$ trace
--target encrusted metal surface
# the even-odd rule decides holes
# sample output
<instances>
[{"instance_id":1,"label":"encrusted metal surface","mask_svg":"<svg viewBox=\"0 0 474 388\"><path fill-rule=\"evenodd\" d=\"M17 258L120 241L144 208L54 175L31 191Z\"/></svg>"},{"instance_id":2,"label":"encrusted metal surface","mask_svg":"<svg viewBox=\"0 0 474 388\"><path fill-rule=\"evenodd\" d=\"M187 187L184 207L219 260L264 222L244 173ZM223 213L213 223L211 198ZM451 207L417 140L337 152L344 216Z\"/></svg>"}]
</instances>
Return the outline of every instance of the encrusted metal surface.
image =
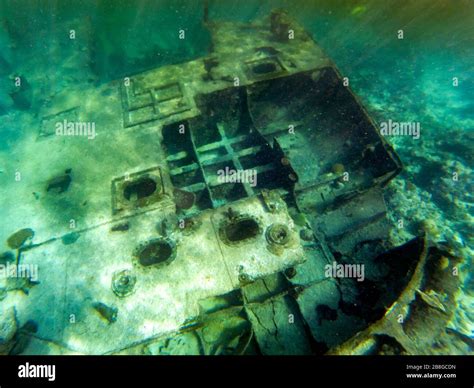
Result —
<instances>
[{"instance_id":1,"label":"encrusted metal surface","mask_svg":"<svg viewBox=\"0 0 474 388\"><path fill-rule=\"evenodd\" d=\"M18 292L6 302L14 307L20 326L33 319L38 327L24 353L193 353L220 354L230 350L240 354L257 345L262 353L311 353L311 340L323 349L338 345L367 323L363 318L338 310L342 298L341 283L325 274L327 265L352 256L364 242L385 240L388 230L382 193L383 185L401 170L400 161L378 132L355 96L342 83L338 71L308 34L283 13L274 12L266 22L248 26L226 22L208 24L214 40L210 55L184 64L161 67L92 89L81 98L65 99L40 114L38 129L27 145L30 157L19 167L27 175L47 157L56 170L35 169L34 177L0 188L4 211L1 241L27 225L35 231L31 245L20 246L17 263L38 266L40 283L28 284L28 294ZM57 120L93 121L97 132L93 138L56 136L52 126ZM52 181L60 189L49 190ZM295 37L286 36L290 27Z\"/></svg>"}]
</instances>

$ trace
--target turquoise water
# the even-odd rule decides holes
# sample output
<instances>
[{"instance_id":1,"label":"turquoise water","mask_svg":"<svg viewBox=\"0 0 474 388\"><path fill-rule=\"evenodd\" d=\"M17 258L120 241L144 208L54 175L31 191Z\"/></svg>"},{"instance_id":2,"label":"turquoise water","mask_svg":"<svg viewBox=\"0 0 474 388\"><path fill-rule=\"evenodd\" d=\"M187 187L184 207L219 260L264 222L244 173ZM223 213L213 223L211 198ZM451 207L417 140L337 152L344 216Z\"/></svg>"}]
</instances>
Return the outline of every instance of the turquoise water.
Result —
<instances>
[{"instance_id":1,"label":"turquoise water","mask_svg":"<svg viewBox=\"0 0 474 388\"><path fill-rule=\"evenodd\" d=\"M462 259L462 295L456 324L463 335L474 337L472 257L474 250L473 172L474 138L474 1L392 0L383 2L374 0L254 1L209 0L208 5L208 20L224 20L246 23L263 19L275 8L285 9L306 29L334 62L377 124L389 121L421 123L420 139L407 136L388 136L387 140L393 145L405 166L403 173L389 185L386 201L392 221L407 220L413 225L397 234L393 239L401 244L417 234L416 225L427 220L433 223L437 240L449 242ZM49 105L53 99L67 99L68 92L86 88L98 90L102 86L164 65L182 63L207 55L211 46L211 37L203 23L204 1L193 0L165 1L18 1L0 0L0 175L14 171L16 162L25 157L18 145L30 136L40 111ZM177 42L176 35L179 30L185 30L186 39ZM15 82L18 76L22 80L21 92ZM12 209L2 206L6 214ZM8 206L17 207L13 200ZM108 109L105 103L100 109Z\"/></svg>"},{"instance_id":2,"label":"turquoise water","mask_svg":"<svg viewBox=\"0 0 474 388\"><path fill-rule=\"evenodd\" d=\"M375 1L243 1L210 1L209 19L247 22L264 17L274 8L285 8L302 23L350 80L351 86L365 100L377 119L383 120L385 112L389 111L393 120L411 117L423 122L431 133L453 128L468 131L473 130L474 92L473 70L474 56L474 4L469 1L390 1L382 3ZM4 1L0 2L2 59L0 65L3 90L11 88L5 78L14 74L42 72L48 76L48 89L54 92L69 83L105 82L165 64L177 63L201 56L207 52L210 44L210 36L202 24L203 2L194 0L182 1L74 1L68 4L58 1L47 1L37 4L30 1ZM68 28L77 30L77 42L87 43L92 56L82 63L71 58L73 48L68 40ZM184 43L176 44L175 31L185 28L187 38ZM9 103L3 94L0 109L5 110ZM404 40L396 39L399 29L404 29ZM453 77L458 77L459 87L453 87Z\"/></svg>"},{"instance_id":3,"label":"turquoise water","mask_svg":"<svg viewBox=\"0 0 474 388\"><path fill-rule=\"evenodd\" d=\"M272 9L285 8L302 23L351 81L351 86L365 99L390 104L389 108L400 114L422 114L437 128L455 127L468 131L473 129L472 114L474 107L473 95L474 31L474 4L469 1L389 1L382 3L375 1L234 1L210 1L209 19L246 22L267 16ZM78 39L89 39L94 56L89 64L99 76L98 82L103 82L164 64L177 63L204 55L210 46L210 36L202 24L203 1L74 1L67 4L59 1L46 1L38 4L28 1L1 1L2 28L10 33L9 39L5 34L0 35L3 60L0 71L4 75L27 67L29 62L35 62L35 66L46 66L73 71L74 64L63 64L68 55L67 28L77 26ZM184 44L176 45L175 32L182 28L186 30L187 38ZM87 81L87 71L77 67L75 77L77 81ZM60 83L61 72L49 75L54 83ZM395 39L399 29L404 29L404 40ZM452 77L459 77L459 87L452 88ZM46 55L42 58L35 55L36 50Z\"/></svg>"}]
</instances>

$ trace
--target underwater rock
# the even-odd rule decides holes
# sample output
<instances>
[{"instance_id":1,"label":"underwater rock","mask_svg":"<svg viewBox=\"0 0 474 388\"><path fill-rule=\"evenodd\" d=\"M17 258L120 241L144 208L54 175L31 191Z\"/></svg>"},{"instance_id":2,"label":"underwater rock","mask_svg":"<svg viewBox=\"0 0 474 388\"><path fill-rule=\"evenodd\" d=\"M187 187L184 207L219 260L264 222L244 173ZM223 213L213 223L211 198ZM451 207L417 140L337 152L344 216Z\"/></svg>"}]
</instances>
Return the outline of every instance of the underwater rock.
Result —
<instances>
[{"instance_id":1,"label":"underwater rock","mask_svg":"<svg viewBox=\"0 0 474 388\"><path fill-rule=\"evenodd\" d=\"M8 251L4 252L5 253L0 254L0 265L3 265L9 262L13 262L15 260L15 256L12 252Z\"/></svg>"},{"instance_id":2,"label":"underwater rock","mask_svg":"<svg viewBox=\"0 0 474 388\"><path fill-rule=\"evenodd\" d=\"M31 279L31 274L27 274L27 276L17 277L8 277L7 279L7 283L5 291L15 291L17 290L22 292L26 295L28 295L31 288L36 285L40 283L39 282Z\"/></svg>"},{"instance_id":3,"label":"underwater rock","mask_svg":"<svg viewBox=\"0 0 474 388\"><path fill-rule=\"evenodd\" d=\"M125 222L113 226L111 229L112 232L117 232L128 231L130 227L129 222Z\"/></svg>"},{"instance_id":4,"label":"underwater rock","mask_svg":"<svg viewBox=\"0 0 474 388\"><path fill-rule=\"evenodd\" d=\"M0 354L8 354L9 350L13 345L13 340L18 329L17 324L15 308L11 307L7 309L0 308Z\"/></svg>"},{"instance_id":5,"label":"underwater rock","mask_svg":"<svg viewBox=\"0 0 474 388\"><path fill-rule=\"evenodd\" d=\"M10 350L9 355L18 355L23 353L28 346L31 340L31 334L37 333L38 329L38 324L33 320L28 320L17 332L14 337L13 341L14 345L12 349Z\"/></svg>"},{"instance_id":6,"label":"underwater rock","mask_svg":"<svg viewBox=\"0 0 474 388\"><path fill-rule=\"evenodd\" d=\"M343 164L339 163L337 163L333 165L331 169L333 173L339 175L345 172L345 168Z\"/></svg>"},{"instance_id":7,"label":"underwater rock","mask_svg":"<svg viewBox=\"0 0 474 388\"><path fill-rule=\"evenodd\" d=\"M434 220L430 219L425 219L420 222L418 226L418 231L421 233L425 233L432 238L436 240L440 237L440 231Z\"/></svg>"},{"instance_id":8,"label":"underwater rock","mask_svg":"<svg viewBox=\"0 0 474 388\"><path fill-rule=\"evenodd\" d=\"M71 169L67 169L64 174L53 178L48 181L47 190L45 191L49 192L52 191L59 194L64 192L68 190L70 185L72 181L71 173L72 171Z\"/></svg>"},{"instance_id":9,"label":"underwater rock","mask_svg":"<svg viewBox=\"0 0 474 388\"><path fill-rule=\"evenodd\" d=\"M29 228L25 228L18 231L13 234L7 239L7 243L10 248L14 249L18 249L24 245L26 241L31 239L33 238L35 234L33 230Z\"/></svg>"},{"instance_id":10,"label":"underwater rock","mask_svg":"<svg viewBox=\"0 0 474 388\"><path fill-rule=\"evenodd\" d=\"M287 12L280 10L276 10L271 13L271 31L274 37L277 41L281 41L283 42L288 41L288 35L291 28L291 21L288 16Z\"/></svg>"},{"instance_id":11,"label":"underwater rock","mask_svg":"<svg viewBox=\"0 0 474 388\"><path fill-rule=\"evenodd\" d=\"M114 323L117 319L118 309L115 307L111 307L101 302L97 302L93 304L93 308L99 313L101 317L105 319L109 324Z\"/></svg>"},{"instance_id":12,"label":"underwater rock","mask_svg":"<svg viewBox=\"0 0 474 388\"><path fill-rule=\"evenodd\" d=\"M80 235L80 234L76 232L72 232L63 236L61 239L64 245L69 245L74 243L79 239Z\"/></svg>"},{"instance_id":13,"label":"underwater rock","mask_svg":"<svg viewBox=\"0 0 474 388\"><path fill-rule=\"evenodd\" d=\"M191 208L195 203L196 199L196 197L194 193L177 188L174 188L173 191L174 198L176 205L178 208L186 210Z\"/></svg>"},{"instance_id":14,"label":"underwater rock","mask_svg":"<svg viewBox=\"0 0 474 388\"><path fill-rule=\"evenodd\" d=\"M4 345L11 340L14 336L17 330L17 324L15 311L12 306L5 311L2 309L0 316L0 345Z\"/></svg>"}]
</instances>

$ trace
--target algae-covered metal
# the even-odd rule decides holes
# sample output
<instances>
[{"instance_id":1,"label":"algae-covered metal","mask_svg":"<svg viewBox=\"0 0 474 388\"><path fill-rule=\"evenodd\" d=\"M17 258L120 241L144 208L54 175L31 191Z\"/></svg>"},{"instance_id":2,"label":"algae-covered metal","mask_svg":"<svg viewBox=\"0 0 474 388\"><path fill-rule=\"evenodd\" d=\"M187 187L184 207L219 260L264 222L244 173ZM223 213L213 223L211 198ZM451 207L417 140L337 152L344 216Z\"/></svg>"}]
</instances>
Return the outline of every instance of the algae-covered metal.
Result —
<instances>
[{"instance_id":1,"label":"algae-covered metal","mask_svg":"<svg viewBox=\"0 0 474 388\"><path fill-rule=\"evenodd\" d=\"M406 288L413 273L418 274L416 246L402 247L395 266L388 240L389 223L383 198L384 185L402 169L399 158L378 132L376 126L332 62L304 29L282 11L274 11L266 20L250 25L228 22L205 22L212 35L212 49L206 57L180 64L162 67L92 88L79 100L65 99L41 113L41 127L31 146L31 165L47 152L57 158L57 172L41 171L23 187L11 189L26 206L13 209L0 232L9 249L18 249L18 264L39 267L40 279L27 295L12 295L14 327L34 320L36 329L26 349L32 353L139 354L218 354L235 353L292 354L323 353L339 346L381 318ZM88 146L87 159L82 158L82 145L62 147L62 137L49 136L53 121L71 120L93 114L98 135ZM417 295L426 303L435 294L420 289ZM108 163L96 164L106 154Z\"/></svg>"}]
</instances>

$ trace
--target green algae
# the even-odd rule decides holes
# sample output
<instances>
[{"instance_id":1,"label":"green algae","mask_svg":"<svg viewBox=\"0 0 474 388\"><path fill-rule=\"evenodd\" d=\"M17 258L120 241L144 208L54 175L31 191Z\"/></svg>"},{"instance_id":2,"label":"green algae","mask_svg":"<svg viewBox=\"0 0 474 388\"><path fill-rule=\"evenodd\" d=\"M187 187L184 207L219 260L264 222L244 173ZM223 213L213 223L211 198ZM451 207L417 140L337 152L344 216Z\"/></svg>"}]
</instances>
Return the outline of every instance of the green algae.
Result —
<instances>
[{"instance_id":1,"label":"green algae","mask_svg":"<svg viewBox=\"0 0 474 388\"><path fill-rule=\"evenodd\" d=\"M33 230L29 228L25 228L18 231L13 234L7 239L7 243L10 248L13 249L18 249L22 247L27 241L33 238L35 234Z\"/></svg>"}]
</instances>

